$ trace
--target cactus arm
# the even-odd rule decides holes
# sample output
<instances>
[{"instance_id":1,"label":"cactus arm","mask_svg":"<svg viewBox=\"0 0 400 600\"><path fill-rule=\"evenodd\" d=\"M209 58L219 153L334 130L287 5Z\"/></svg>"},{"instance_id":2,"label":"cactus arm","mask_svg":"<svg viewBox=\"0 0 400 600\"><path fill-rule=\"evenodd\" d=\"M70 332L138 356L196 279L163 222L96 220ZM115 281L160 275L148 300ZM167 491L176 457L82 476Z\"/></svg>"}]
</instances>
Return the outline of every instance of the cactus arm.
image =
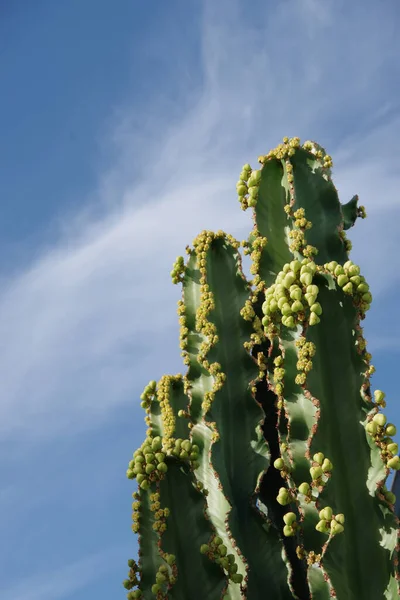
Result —
<instances>
[{"instance_id":1,"label":"cactus arm","mask_svg":"<svg viewBox=\"0 0 400 600\"><path fill-rule=\"evenodd\" d=\"M346 230L350 229L354 225L357 218L360 214L360 210L358 207L358 199L359 201L358 195L354 195L346 204L341 205L342 212L344 221L344 229Z\"/></svg>"},{"instance_id":2,"label":"cactus arm","mask_svg":"<svg viewBox=\"0 0 400 600\"><path fill-rule=\"evenodd\" d=\"M216 424L219 439L213 445L211 451L211 462L231 507L228 519L229 528L240 552L250 567L247 577L247 597L257 597L261 590L265 591L265 597L278 598L293 598L287 584L288 572L282 558L282 545L274 527L265 520L255 507L254 493L258 488L261 476L268 467L268 451L261 434L263 415L262 409L257 404L249 387L249 383L257 378L256 365L243 346L251 331L248 324L240 314L248 295L248 289L240 271L239 256L236 249L226 243L223 239L215 239L208 253L206 264L206 277L216 308L209 314L218 336L218 342L210 351L210 359L217 359L226 378L224 385L216 392L206 417Z\"/></svg>"},{"instance_id":3,"label":"cactus arm","mask_svg":"<svg viewBox=\"0 0 400 600\"><path fill-rule=\"evenodd\" d=\"M283 209L286 203L286 191L282 184L284 173L282 165L279 161L268 161L263 167L258 193L258 199L254 209L254 218L255 228L261 236L266 237L268 241L266 246L263 250L258 274L268 287L274 281L283 264L292 259L288 246L289 220ZM250 240L254 239L254 234L252 234Z\"/></svg>"}]
</instances>

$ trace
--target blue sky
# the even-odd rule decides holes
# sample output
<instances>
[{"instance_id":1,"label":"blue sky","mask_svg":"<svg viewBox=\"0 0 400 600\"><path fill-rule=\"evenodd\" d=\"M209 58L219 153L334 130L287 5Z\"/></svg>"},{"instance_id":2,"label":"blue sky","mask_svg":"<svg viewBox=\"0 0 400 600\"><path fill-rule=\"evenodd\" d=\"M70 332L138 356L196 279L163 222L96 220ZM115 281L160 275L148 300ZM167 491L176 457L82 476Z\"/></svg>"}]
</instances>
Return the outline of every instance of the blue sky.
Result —
<instances>
[{"instance_id":1,"label":"blue sky","mask_svg":"<svg viewBox=\"0 0 400 600\"><path fill-rule=\"evenodd\" d=\"M126 464L143 439L145 427L138 397L148 380L182 370L175 305L181 291L170 283L169 273L173 260L201 229L224 229L242 240L250 226L250 216L239 209L234 187L242 165L276 145L285 134L316 140L334 157L334 181L344 202L357 192L369 215L351 233L352 255L371 285L375 299L365 324L365 332L377 371L371 383L388 394L388 419L400 422L396 383L400 330L396 309L400 287L398 222L400 217L398 156L400 138L398 0L353 0L215 1L70 0L65 2L50 0L3 0L0 7L0 121L1 207L0 232L0 386L0 540L0 591L2 600L70 600L122 598L127 559L137 554L136 540L130 529L132 483L125 478Z\"/></svg>"}]
</instances>

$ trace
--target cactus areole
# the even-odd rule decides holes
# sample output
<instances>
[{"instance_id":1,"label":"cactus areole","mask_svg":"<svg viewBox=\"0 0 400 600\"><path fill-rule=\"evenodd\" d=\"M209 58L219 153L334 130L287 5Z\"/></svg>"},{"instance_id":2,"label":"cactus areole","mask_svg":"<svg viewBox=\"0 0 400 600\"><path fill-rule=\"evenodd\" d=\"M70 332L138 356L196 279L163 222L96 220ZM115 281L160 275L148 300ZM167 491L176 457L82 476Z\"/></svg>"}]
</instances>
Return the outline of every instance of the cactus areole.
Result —
<instances>
[{"instance_id":1,"label":"cactus areole","mask_svg":"<svg viewBox=\"0 0 400 600\"><path fill-rule=\"evenodd\" d=\"M399 523L394 511L395 495L384 486L391 469L400 469L395 426L384 417L385 393L371 389L370 378L374 372L361 325L373 299L359 266L349 260L350 243L345 233L365 211L356 196L342 205L331 179L332 160L317 143L285 138L278 147L258 159L260 168L243 167L236 188L242 210L252 209L254 226L247 240L240 242L222 231L203 231L186 250L188 258L178 257L170 274L174 283L182 285L182 298L178 304L181 349L186 375L165 376L149 383L140 398L147 426L146 438L129 463L126 477L137 480L138 490L133 493L133 531L138 534L139 558L128 560L129 573L124 585L131 599L220 600L329 600L396 600L399 596ZM251 258L251 282L242 273L240 246Z\"/></svg>"}]
</instances>

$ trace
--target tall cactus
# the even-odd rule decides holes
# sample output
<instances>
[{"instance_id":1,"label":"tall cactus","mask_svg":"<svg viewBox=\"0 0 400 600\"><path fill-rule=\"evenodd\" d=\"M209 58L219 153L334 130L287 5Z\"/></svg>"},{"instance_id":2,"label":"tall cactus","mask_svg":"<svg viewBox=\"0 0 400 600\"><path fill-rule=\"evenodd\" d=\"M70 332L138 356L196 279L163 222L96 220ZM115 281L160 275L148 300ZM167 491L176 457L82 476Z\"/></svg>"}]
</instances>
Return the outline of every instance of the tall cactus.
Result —
<instances>
[{"instance_id":1,"label":"tall cactus","mask_svg":"<svg viewBox=\"0 0 400 600\"><path fill-rule=\"evenodd\" d=\"M182 283L183 293L178 305L181 349L187 375L163 376L159 382L150 381L141 397L147 428L146 439L130 460L127 477L138 481L138 491L133 493L133 531L139 535L139 561L129 560L129 579L124 581L130 599L225 600L287 600L292 599L391 600L399 597L399 523L394 512L395 497L384 485L391 469L400 469L397 444L392 441L397 429L384 417L385 395L380 389L371 393L370 378L374 371L360 324L372 300L367 282L348 256L351 246L344 232L366 214L356 195L343 206L331 179L332 160L317 143L284 138L283 143L259 159L259 171L245 164L236 187L242 209L253 208L254 227L247 241L240 243L224 232L203 231L187 249L187 262L179 256L171 273L174 283ZM252 281L247 281L241 267L240 245L251 258Z\"/></svg>"}]
</instances>

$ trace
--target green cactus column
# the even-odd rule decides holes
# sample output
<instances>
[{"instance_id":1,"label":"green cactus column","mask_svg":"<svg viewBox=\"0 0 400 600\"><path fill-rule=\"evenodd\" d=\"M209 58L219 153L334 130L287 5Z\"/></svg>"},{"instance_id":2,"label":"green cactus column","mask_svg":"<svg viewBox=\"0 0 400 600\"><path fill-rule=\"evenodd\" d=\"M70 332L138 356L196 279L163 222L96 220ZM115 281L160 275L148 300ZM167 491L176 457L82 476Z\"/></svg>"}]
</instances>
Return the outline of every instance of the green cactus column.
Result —
<instances>
[{"instance_id":1,"label":"green cactus column","mask_svg":"<svg viewBox=\"0 0 400 600\"><path fill-rule=\"evenodd\" d=\"M140 486L134 494L132 530L139 535L139 561L129 560L128 599L139 598L285 600L293 599L386 600L398 599L398 520L394 513L395 495L384 487L390 469L400 469L394 426L384 417L385 395L379 389L371 393L370 378L374 371L360 327L372 300L367 282L348 256L351 246L344 232L366 213L356 196L342 206L331 178L332 159L315 143L286 138L276 149L259 158L260 170L244 165L236 188L242 209L252 208L254 225L250 237L241 244L252 260L250 283L243 276L239 242L223 232L203 231L187 249L188 260L178 257L170 274L174 283L182 284L183 294L178 306L181 351L187 375L165 376L148 384L141 397L148 427L146 439L130 461L127 476Z\"/></svg>"}]
</instances>

